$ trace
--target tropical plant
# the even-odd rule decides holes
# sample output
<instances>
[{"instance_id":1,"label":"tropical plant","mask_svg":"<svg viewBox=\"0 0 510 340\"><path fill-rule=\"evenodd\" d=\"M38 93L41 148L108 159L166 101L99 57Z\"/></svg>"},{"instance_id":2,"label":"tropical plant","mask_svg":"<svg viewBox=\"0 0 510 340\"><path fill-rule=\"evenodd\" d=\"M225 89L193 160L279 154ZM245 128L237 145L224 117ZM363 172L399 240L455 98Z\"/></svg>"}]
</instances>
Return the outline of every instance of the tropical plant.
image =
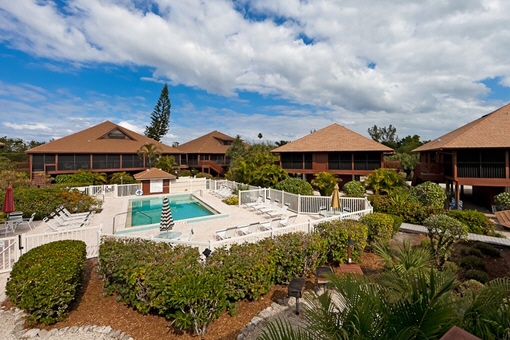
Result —
<instances>
[{"instance_id":1,"label":"tropical plant","mask_svg":"<svg viewBox=\"0 0 510 340\"><path fill-rule=\"evenodd\" d=\"M281 181L276 184L275 189L295 194L306 195L313 195L313 188L310 183L301 179L297 178L288 178L282 181Z\"/></svg>"},{"instance_id":2,"label":"tropical plant","mask_svg":"<svg viewBox=\"0 0 510 340\"><path fill-rule=\"evenodd\" d=\"M425 219L424 224L428 231L428 236L431 242L430 245L431 250L435 259L436 265L440 268L442 267L450 255L454 245L456 243L463 240L467 240L467 227L461 222L444 214L438 214Z\"/></svg>"},{"instance_id":3,"label":"tropical plant","mask_svg":"<svg viewBox=\"0 0 510 340\"><path fill-rule=\"evenodd\" d=\"M34 186L32 182L31 182L27 173L10 170L0 170L0 188L3 189L7 188L10 184L14 189L19 188L26 188ZM3 192L1 196L3 199Z\"/></svg>"},{"instance_id":4,"label":"tropical plant","mask_svg":"<svg viewBox=\"0 0 510 340\"><path fill-rule=\"evenodd\" d=\"M169 97L168 85L165 83L162 89L157 103L151 115L151 125L146 127L145 134L146 136L160 142L161 139L168 131L170 119L170 115L171 103Z\"/></svg>"},{"instance_id":5,"label":"tropical plant","mask_svg":"<svg viewBox=\"0 0 510 340\"><path fill-rule=\"evenodd\" d=\"M510 305L508 301L510 294L510 279L496 279L475 290L465 290L462 295L457 294L455 276L450 272L442 273L431 269L417 272L406 280L380 282L378 278L373 279L362 276L330 276L333 288L320 296L310 293L305 294L304 319L302 324L294 327L286 320L279 319L275 322L270 322L259 338L264 340L361 339L409 339L420 340L441 338L454 324L481 339L507 339L510 332Z\"/></svg>"},{"instance_id":6,"label":"tropical plant","mask_svg":"<svg viewBox=\"0 0 510 340\"><path fill-rule=\"evenodd\" d=\"M149 143L141 146L137 152L138 155L144 160L148 166L150 169L156 160L161 154L161 150L158 146L153 143Z\"/></svg>"},{"instance_id":7,"label":"tropical plant","mask_svg":"<svg viewBox=\"0 0 510 340\"><path fill-rule=\"evenodd\" d=\"M413 275L420 271L431 268L433 264L433 259L429 250L423 247L417 246L413 246L410 241L406 240L404 242L400 242L391 246L387 243L376 243L372 246L375 254L379 255L384 262L386 270L393 271L402 275L411 273Z\"/></svg>"},{"instance_id":8,"label":"tropical plant","mask_svg":"<svg viewBox=\"0 0 510 340\"><path fill-rule=\"evenodd\" d=\"M364 184L363 184L359 181L350 181L345 184L342 189L343 191L347 197L364 197L366 192L366 189Z\"/></svg>"},{"instance_id":9,"label":"tropical plant","mask_svg":"<svg viewBox=\"0 0 510 340\"><path fill-rule=\"evenodd\" d=\"M314 178L311 182L312 186L318 190L322 196L331 196L332 192L333 192L335 183L337 183L337 178L332 174L328 172L319 172L321 173L314 174Z\"/></svg>"},{"instance_id":10,"label":"tropical plant","mask_svg":"<svg viewBox=\"0 0 510 340\"><path fill-rule=\"evenodd\" d=\"M162 170L173 174L173 171L177 163L174 156L168 155L166 156L162 156L157 158L155 162L155 167L156 167Z\"/></svg>"},{"instance_id":11,"label":"tropical plant","mask_svg":"<svg viewBox=\"0 0 510 340\"><path fill-rule=\"evenodd\" d=\"M274 164L266 164L260 167L259 167L253 172L252 177L250 184L266 188L273 188L280 182L290 177L289 176L288 173L279 166Z\"/></svg>"},{"instance_id":12,"label":"tropical plant","mask_svg":"<svg viewBox=\"0 0 510 340\"><path fill-rule=\"evenodd\" d=\"M374 192L374 194L388 194L394 189L398 187L404 186L403 178L394 171L386 169L381 168L377 169L370 174L365 181L365 185L372 189Z\"/></svg>"},{"instance_id":13,"label":"tropical plant","mask_svg":"<svg viewBox=\"0 0 510 340\"><path fill-rule=\"evenodd\" d=\"M131 184L136 183L136 181L131 174L124 172L117 172L113 174L109 182L112 184Z\"/></svg>"},{"instance_id":14,"label":"tropical plant","mask_svg":"<svg viewBox=\"0 0 510 340\"><path fill-rule=\"evenodd\" d=\"M495 226L493 222L486 216L482 213L474 210L449 210L447 215L458 220L463 223L468 227L468 232L478 234L488 235L492 235L495 231Z\"/></svg>"}]
</instances>

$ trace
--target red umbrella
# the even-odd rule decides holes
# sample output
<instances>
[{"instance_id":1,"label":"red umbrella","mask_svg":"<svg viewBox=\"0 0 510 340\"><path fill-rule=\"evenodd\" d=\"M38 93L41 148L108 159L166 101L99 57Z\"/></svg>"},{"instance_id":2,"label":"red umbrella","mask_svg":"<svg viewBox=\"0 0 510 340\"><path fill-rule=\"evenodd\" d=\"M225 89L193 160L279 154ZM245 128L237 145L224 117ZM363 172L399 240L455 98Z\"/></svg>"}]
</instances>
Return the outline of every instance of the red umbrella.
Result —
<instances>
[{"instance_id":1,"label":"red umbrella","mask_svg":"<svg viewBox=\"0 0 510 340\"><path fill-rule=\"evenodd\" d=\"M6 191L5 194L4 201L2 207L2 211L5 213L10 213L15 211L14 199L12 186L9 186Z\"/></svg>"}]
</instances>

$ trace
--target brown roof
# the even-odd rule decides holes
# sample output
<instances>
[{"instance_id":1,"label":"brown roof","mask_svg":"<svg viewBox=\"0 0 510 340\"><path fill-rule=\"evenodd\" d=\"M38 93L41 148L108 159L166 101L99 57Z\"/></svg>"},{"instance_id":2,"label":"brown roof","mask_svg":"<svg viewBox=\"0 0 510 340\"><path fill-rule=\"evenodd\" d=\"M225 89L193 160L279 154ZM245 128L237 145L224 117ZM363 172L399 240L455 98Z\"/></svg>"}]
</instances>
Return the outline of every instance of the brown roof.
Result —
<instances>
[{"instance_id":1,"label":"brown roof","mask_svg":"<svg viewBox=\"0 0 510 340\"><path fill-rule=\"evenodd\" d=\"M159 179L174 179L177 177L167 172L157 168L151 168L134 175L133 176L136 180L140 180Z\"/></svg>"},{"instance_id":2,"label":"brown roof","mask_svg":"<svg viewBox=\"0 0 510 340\"><path fill-rule=\"evenodd\" d=\"M414 152L444 149L471 148L506 148L510 147L510 103L499 109L446 134L431 141L413 150Z\"/></svg>"},{"instance_id":3,"label":"brown roof","mask_svg":"<svg viewBox=\"0 0 510 340\"><path fill-rule=\"evenodd\" d=\"M171 147L108 121L102 123L81 131L45 144L29 149L26 153L110 153L131 154L136 153L142 145L151 143L159 147L163 154L181 154L179 150ZM104 138L111 133L121 138Z\"/></svg>"},{"instance_id":4,"label":"brown roof","mask_svg":"<svg viewBox=\"0 0 510 340\"><path fill-rule=\"evenodd\" d=\"M481 339L456 326L453 326L447 333L440 338L440 340L481 340Z\"/></svg>"},{"instance_id":5,"label":"brown roof","mask_svg":"<svg viewBox=\"0 0 510 340\"><path fill-rule=\"evenodd\" d=\"M393 149L371 139L363 136L338 124L335 123L320 130L314 132L294 141L272 150L272 152L327 152L350 151L372 151L393 152Z\"/></svg>"},{"instance_id":6,"label":"brown roof","mask_svg":"<svg viewBox=\"0 0 510 340\"><path fill-rule=\"evenodd\" d=\"M213 131L203 136L178 146L178 149L186 153L192 153L215 154L225 154L231 145L225 145L225 141L232 143L235 139L218 131Z\"/></svg>"}]
</instances>

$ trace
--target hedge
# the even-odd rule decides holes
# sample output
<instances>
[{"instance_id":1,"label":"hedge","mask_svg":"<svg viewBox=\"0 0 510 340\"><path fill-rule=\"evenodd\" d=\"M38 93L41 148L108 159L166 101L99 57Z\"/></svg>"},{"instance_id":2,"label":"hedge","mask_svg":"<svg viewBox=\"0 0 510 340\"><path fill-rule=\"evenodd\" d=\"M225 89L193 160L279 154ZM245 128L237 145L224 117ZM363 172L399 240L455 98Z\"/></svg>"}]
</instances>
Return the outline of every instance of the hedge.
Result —
<instances>
[{"instance_id":1,"label":"hedge","mask_svg":"<svg viewBox=\"0 0 510 340\"><path fill-rule=\"evenodd\" d=\"M394 233L394 226L395 222L394 218L390 215L383 213L377 213L377 212L365 216L360 219L360 222L366 224L368 227L368 236L367 240L370 245L375 242L380 243L386 243L393 237Z\"/></svg>"},{"instance_id":2,"label":"hedge","mask_svg":"<svg viewBox=\"0 0 510 340\"><path fill-rule=\"evenodd\" d=\"M368 229L367 225L358 221L352 220L336 220L338 221L333 221L321 223L316 226L316 230L326 241L328 252L328 262L348 263L348 253L347 248L349 238L354 244L351 251L352 260L355 262L361 259L363 251L367 245Z\"/></svg>"},{"instance_id":3,"label":"hedge","mask_svg":"<svg viewBox=\"0 0 510 340\"><path fill-rule=\"evenodd\" d=\"M6 294L13 304L27 313L27 319L30 325L41 323L48 325L63 320L68 314L72 305L77 299L84 280L84 269L86 258L86 245L83 241L73 240L66 240L52 242L33 249L22 255L14 265L6 286Z\"/></svg>"},{"instance_id":4,"label":"hedge","mask_svg":"<svg viewBox=\"0 0 510 340\"><path fill-rule=\"evenodd\" d=\"M451 217L452 217L466 225L468 227L468 231L471 233L486 235L491 235L495 233L494 223L487 217L483 213L473 210L451 210L446 214Z\"/></svg>"}]
</instances>

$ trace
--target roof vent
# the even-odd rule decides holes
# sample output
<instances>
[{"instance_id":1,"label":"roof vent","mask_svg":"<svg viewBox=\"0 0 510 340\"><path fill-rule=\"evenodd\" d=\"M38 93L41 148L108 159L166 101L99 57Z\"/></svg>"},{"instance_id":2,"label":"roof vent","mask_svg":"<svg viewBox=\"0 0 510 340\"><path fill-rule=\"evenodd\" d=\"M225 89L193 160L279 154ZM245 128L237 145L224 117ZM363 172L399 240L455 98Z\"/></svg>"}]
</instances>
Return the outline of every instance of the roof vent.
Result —
<instances>
[{"instance_id":1,"label":"roof vent","mask_svg":"<svg viewBox=\"0 0 510 340\"><path fill-rule=\"evenodd\" d=\"M441 142L441 139L439 138L438 137L437 142Z\"/></svg>"}]
</instances>

